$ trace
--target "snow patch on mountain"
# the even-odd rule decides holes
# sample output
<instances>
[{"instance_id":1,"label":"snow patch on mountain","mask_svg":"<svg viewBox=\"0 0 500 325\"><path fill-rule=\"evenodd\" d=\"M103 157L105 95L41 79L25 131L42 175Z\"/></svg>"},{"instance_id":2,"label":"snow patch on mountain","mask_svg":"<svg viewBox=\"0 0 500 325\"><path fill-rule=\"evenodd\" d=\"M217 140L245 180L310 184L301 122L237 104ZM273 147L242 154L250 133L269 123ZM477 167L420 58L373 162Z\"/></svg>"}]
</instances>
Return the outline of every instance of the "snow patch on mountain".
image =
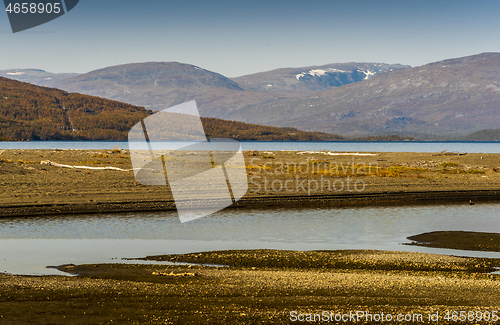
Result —
<instances>
[{"instance_id":1,"label":"snow patch on mountain","mask_svg":"<svg viewBox=\"0 0 500 325\"><path fill-rule=\"evenodd\" d=\"M296 79L299 80L306 75L317 76L321 76L326 74L327 73L337 72L342 73L347 73L347 71L337 69L333 68L328 68L325 70L319 69L315 69L311 70L308 72L304 72L296 75Z\"/></svg>"},{"instance_id":2,"label":"snow patch on mountain","mask_svg":"<svg viewBox=\"0 0 500 325\"><path fill-rule=\"evenodd\" d=\"M367 79L371 76L375 75L377 73L372 72L369 70L362 70L362 72L367 76L364 79L366 80Z\"/></svg>"}]
</instances>

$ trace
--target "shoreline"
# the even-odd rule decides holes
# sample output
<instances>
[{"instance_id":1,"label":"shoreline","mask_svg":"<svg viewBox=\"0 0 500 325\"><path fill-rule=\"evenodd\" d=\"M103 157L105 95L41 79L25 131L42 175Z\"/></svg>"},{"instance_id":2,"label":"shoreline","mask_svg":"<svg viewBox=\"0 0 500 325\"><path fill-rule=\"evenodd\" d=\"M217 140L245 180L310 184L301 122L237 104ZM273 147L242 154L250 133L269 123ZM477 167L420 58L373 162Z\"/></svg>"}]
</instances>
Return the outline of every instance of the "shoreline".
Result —
<instances>
[{"instance_id":1,"label":"shoreline","mask_svg":"<svg viewBox=\"0 0 500 325\"><path fill-rule=\"evenodd\" d=\"M328 207L358 205L419 204L478 201L500 201L500 154L472 154L376 152L366 155L324 152L271 152L245 151L244 156L249 189L242 199L233 204L231 208L322 206ZM0 194L0 217L39 216L47 215L163 211L176 210L170 186L147 186L136 182L128 150L0 150L0 184L3 190ZM200 191L204 190L200 183Z\"/></svg>"},{"instance_id":2,"label":"shoreline","mask_svg":"<svg viewBox=\"0 0 500 325\"><path fill-rule=\"evenodd\" d=\"M500 190L472 190L468 191L441 191L419 192L403 192L359 193L332 195L318 195L302 196L296 195L284 196L286 195L244 197L239 201L228 207L229 209L242 208L249 208L296 207L310 207L321 206L325 207L352 206L376 206L399 205L439 204L443 203L468 204L470 199L475 202L486 201L500 201ZM116 213L166 211L176 211L174 200L166 200L150 201L145 200L141 201L93 202L82 203L60 203L3 205L0 210L0 217L19 217L76 214Z\"/></svg>"},{"instance_id":3,"label":"shoreline","mask_svg":"<svg viewBox=\"0 0 500 325\"><path fill-rule=\"evenodd\" d=\"M414 315L418 317L404 324L420 324L427 321L428 315L439 315L434 323L456 325L456 321L445 319L446 312L470 310L476 315L499 311L500 275L488 273L500 265L499 260L459 257L420 253L364 250L320 251L235 250L146 257L152 259L220 264L225 263L231 267L215 267L199 265L160 265L106 264L62 265L57 268L74 276L21 276L0 274L0 320L15 324L26 324L35 319L40 323L103 324L252 324L258 323L290 324L296 314L303 318L325 313L333 317L328 323L339 323L334 317L361 311L368 314ZM362 320L346 320L347 324L367 324L373 322Z\"/></svg>"}]
</instances>

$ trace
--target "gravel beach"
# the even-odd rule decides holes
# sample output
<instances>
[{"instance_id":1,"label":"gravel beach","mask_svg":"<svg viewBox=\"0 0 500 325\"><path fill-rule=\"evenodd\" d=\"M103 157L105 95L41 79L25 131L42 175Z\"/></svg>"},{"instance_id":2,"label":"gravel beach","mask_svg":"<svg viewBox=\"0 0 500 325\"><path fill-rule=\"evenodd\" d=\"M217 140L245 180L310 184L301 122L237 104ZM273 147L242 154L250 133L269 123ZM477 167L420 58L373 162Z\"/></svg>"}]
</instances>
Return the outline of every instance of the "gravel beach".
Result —
<instances>
[{"instance_id":1,"label":"gravel beach","mask_svg":"<svg viewBox=\"0 0 500 325\"><path fill-rule=\"evenodd\" d=\"M217 267L176 265L171 266L107 264L99 265L61 266L60 270L76 275L72 277L55 276L37 277L0 275L0 323L11 324L272 324L315 323L297 321L315 314L330 315L332 321L322 323L337 323L334 317L359 313L411 317L415 320L402 322L407 324L438 323L428 321L429 315L439 314L439 324L456 324L445 319L447 313L464 311L491 315L500 308L500 288L499 275L487 274L491 268L498 265L497 260L463 258L428 254L372 251L338 251L306 252L258 250L254 251L226 251L155 257L161 259L188 261L195 259L200 263L215 263L224 262L234 266ZM369 324L374 322L362 317L354 321L350 319L339 323L354 324Z\"/></svg>"},{"instance_id":2,"label":"gravel beach","mask_svg":"<svg viewBox=\"0 0 500 325\"><path fill-rule=\"evenodd\" d=\"M369 153L303 152L284 151L280 152L264 152L248 151L244 153L249 184L249 189L244 197L232 207L314 205L389 204L443 201L496 200L500 199L500 156L496 154L418 153ZM0 184L3 190L0 194L0 216L19 216L109 212L174 210L175 206L169 186L146 186L135 181L128 150L109 150L0 150Z\"/></svg>"}]
</instances>

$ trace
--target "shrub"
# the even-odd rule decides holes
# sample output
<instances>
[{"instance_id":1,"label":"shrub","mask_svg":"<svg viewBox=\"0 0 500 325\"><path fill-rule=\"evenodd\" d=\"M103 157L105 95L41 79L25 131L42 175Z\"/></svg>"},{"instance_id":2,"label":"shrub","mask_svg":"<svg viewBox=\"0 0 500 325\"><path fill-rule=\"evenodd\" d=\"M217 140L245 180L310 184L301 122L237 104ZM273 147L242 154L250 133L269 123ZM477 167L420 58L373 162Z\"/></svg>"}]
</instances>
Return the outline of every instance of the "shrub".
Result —
<instances>
[{"instance_id":1,"label":"shrub","mask_svg":"<svg viewBox=\"0 0 500 325\"><path fill-rule=\"evenodd\" d=\"M456 167L460 166L460 164L452 162L444 162L440 164L440 166L445 167Z\"/></svg>"}]
</instances>

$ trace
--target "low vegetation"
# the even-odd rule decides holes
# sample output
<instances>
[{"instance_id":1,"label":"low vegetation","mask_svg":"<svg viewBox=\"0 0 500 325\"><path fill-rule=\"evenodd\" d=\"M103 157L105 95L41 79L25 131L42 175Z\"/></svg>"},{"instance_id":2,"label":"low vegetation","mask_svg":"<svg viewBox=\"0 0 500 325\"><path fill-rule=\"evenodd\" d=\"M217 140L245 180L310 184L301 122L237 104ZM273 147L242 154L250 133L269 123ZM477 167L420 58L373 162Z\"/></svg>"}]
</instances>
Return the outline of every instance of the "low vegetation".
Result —
<instances>
[{"instance_id":1,"label":"low vegetation","mask_svg":"<svg viewBox=\"0 0 500 325\"><path fill-rule=\"evenodd\" d=\"M231 138L239 140L281 141L332 141L345 140L342 136L319 132L307 132L287 127L283 128L266 126L233 121L229 121L213 118L202 118L203 125L208 138Z\"/></svg>"},{"instance_id":2,"label":"low vegetation","mask_svg":"<svg viewBox=\"0 0 500 325\"><path fill-rule=\"evenodd\" d=\"M439 165L446 168L447 167L456 167L460 166L460 164L452 162L444 162Z\"/></svg>"}]
</instances>

